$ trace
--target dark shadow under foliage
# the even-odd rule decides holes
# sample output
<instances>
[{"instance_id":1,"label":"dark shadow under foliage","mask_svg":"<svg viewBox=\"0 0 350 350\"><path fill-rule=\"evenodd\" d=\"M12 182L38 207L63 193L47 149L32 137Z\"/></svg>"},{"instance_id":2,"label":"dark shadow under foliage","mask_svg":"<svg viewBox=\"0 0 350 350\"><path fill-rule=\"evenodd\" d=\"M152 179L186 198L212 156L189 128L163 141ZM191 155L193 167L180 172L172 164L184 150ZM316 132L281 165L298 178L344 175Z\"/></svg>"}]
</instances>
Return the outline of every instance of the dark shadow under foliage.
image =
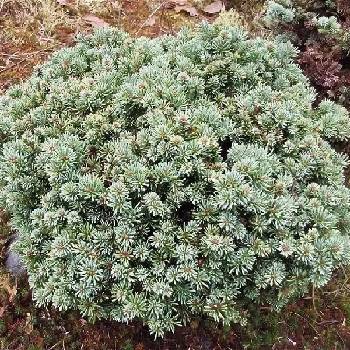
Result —
<instances>
[{"instance_id":1,"label":"dark shadow under foliage","mask_svg":"<svg viewBox=\"0 0 350 350\"><path fill-rule=\"evenodd\" d=\"M344 93L350 86L350 58L349 54L350 44L349 36L348 32L350 27L350 1L346 0L326 1L297 1L291 2L295 8L295 17L292 23L280 23L274 28L278 33L290 35L294 42L300 50L298 62L303 70L319 93L320 99L326 97L333 98L349 107L350 100L344 97ZM336 18L341 27L342 32L333 36L328 33L319 31L314 18L327 17L332 17Z\"/></svg>"},{"instance_id":2,"label":"dark shadow under foliage","mask_svg":"<svg viewBox=\"0 0 350 350\"><path fill-rule=\"evenodd\" d=\"M292 21L288 21L278 20L268 24L275 34L286 36L297 46L300 51L297 60L303 71L317 91L318 97L316 101L317 105L322 99L327 98L334 100L349 109L350 107L350 0L333 0L329 1L319 0L310 1L298 0L289 1L279 0L275 2L270 2L269 7L274 6L273 3L281 5L294 10L294 17ZM332 31L331 27L320 28L320 19L327 18L336 20L339 26L339 30ZM334 144L335 148L339 151L350 155L350 146L348 142ZM345 174L348 180L350 175L350 167L347 167Z\"/></svg>"}]
</instances>

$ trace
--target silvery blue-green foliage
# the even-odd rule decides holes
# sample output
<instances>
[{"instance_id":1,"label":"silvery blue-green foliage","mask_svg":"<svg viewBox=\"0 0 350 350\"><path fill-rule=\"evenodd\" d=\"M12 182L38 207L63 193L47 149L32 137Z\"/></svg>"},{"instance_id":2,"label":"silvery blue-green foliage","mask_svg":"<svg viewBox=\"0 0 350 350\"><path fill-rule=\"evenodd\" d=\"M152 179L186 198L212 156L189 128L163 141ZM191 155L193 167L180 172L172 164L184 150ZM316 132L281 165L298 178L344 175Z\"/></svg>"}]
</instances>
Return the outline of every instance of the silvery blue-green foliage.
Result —
<instances>
[{"instance_id":1,"label":"silvery blue-green foliage","mask_svg":"<svg viewBox=\"0 0 350 350\"><path fill-rule=\"evenodd\" d=\"M328 11L331 13L340 14L343 12L339 9L337 13L337 6L327 1L323 3L323 7L319 8L312 2L313 1L299 4L299 1L293 2L286 0L269 0L267 3L266 10L263 17L263 23L282 39L294 42L298 42L298 38L294 35L292 25L298 26L298 24L304 26L307 22L307 27L306 31L300 31L299 35L308 35L307 33L313 26L322 36L335 39L338 44L345 49L349 49L349 32L346 27L342 28L342 24L338 20L336 16L328 14L327 16L320 16L319 13Z\"/></svg>"},{"instance_id":2,"label":"silvery blue-green foliage","mask_svg":"<svg viewBox=\"0 0 350 350\"><path fill-rule=\"evenodd\" d=\"M349 119L345 109L329 101L323 101L318 108L313 108L314 92L297 66L292 61L296 50L288 43L276 43L258 38L251 39L239 28L229 28L204 24L195 31L184 30L174 37L166 36L157 39L133 38L117 30L100 31L80 40L76 47L60 50L26 82L13 88L1 98L0 111L1 155L0 163L1 203L12 215L12 225L21 235L17 247L25 263L35 299L39 305L51 304L61 310L76 309L91 320L104 318L127 322L141 319L157 336L195 317L209 317L219 322L243 322L248 303L269 303L278 308L307 290L310 285L318 287L326 284L335 269L349 262L350 196L342 174L346 159L331 148L328 139L345 139L350 133Z\"/></svg>"},{"instance_id":3,"label":"silvery blue-green foliage","mask_svg":"<svg viewBox=\"0 0 350 350\"><path fill-rule=\"evenodd\" d=\"M286 24L292 22L295 18L295 10L292 5L290 1L281 0L278 2L271 0L267 2L266 12L264 18L264 19L269 26L275 26L281 24Z\"/></svg>"},{"instance_id":4,"label":"silvery blue-green foliage","mask_svg":"<svg viewBox=\"0 0 350 350\"><path fill-rule=\"evenodd\" d=\"M314 18L314 22L318 30L321 34L327 34L332 36L336 36L340 34L342 31L341 24L336 20L338 19L334 16L325 17L327 16L320 16L322 17Z\"/></svg>"}]
</instances>

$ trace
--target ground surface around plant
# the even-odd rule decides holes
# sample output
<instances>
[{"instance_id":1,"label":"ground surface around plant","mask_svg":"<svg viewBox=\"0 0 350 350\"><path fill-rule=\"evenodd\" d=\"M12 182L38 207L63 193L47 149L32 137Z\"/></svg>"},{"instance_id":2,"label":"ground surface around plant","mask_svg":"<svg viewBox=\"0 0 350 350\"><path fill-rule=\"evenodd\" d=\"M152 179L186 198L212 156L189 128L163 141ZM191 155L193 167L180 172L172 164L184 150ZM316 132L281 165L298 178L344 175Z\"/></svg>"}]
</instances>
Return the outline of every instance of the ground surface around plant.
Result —
<instances>
[{"instance_id":1,"label":"ground surface around plant","mask_svg":"<svg viewBox=\"0 0 350 350\"><path fill-rule=\"evenodd\" d=\"M144 350L189 349L193 350L246 349L319 349L327 350L350 349L350 284L347 271L341 271L323 291L310 291L309 295L277 314L263 307L251 310L251 321L246 328L224 328L202 320L194 320L187 327L179 328L161 340L154 340L142 324L123 325L110 322L102 322L92 325L75 313L60 313L52 309L36 308L31 299L31 294L25 277L12 277L5 268L6 254L12 234L7 214L0 211L0 350L13 349L30 350L49 349ZM233 8L239 13L239 21L248 26L254 16L258 15L262 7L262 1L236 1L176 0L172 1L138 0L0 0L0 93L29 76L34 66L46 60L52 52L64 46L74 45L75 35L79 32L88 33L96 27L115 26L122 28L135 36L145 35L152 36L175 33L180 27L187 25L191 26L200 20L213 21L224 8Z\"/></svg>"}]
</instances>

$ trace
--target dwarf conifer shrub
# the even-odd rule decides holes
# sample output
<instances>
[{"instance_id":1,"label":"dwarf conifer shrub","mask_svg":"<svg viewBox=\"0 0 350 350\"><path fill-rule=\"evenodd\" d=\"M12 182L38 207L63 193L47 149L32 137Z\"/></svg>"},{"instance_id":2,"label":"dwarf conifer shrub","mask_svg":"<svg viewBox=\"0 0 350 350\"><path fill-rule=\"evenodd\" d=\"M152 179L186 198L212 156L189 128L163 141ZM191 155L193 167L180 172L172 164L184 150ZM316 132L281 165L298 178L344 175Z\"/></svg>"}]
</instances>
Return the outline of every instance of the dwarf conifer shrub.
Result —
<instances>
[{"instance_id":1,"label":"dwarf conifer shrub","mask_svg":"<svg viewBox=\"0 0 350 350\"><path fill-rule=\"evenodd\" d=\"M167 36L155 39L134 39L122 32L114 30L102 31L81 39L76 46L59 51L26 82L11 89L0 101L1 157L0 161L1 203L12 215L12 224L20 236L17 248L25 263L35 299L39 305L51 304L62 310L76 309L93 321L101 318L122 321L142 320L157 336L194 317L208 317L225 323L244 322L248 303L268 303L278 308L307 290L310 285L318 287L327 283L336 268L349 262L350 194L344 184L343 169L347 160L331 148L327 139L343 139L350 135L349 121L345 109L326 100L313 109L314 92L299 69L292 61L296 53L290 43L276 43L259 38L251 39L239 28L203 25L194 31L184 30L175 37Z\"/></svg>"}]
</instances>

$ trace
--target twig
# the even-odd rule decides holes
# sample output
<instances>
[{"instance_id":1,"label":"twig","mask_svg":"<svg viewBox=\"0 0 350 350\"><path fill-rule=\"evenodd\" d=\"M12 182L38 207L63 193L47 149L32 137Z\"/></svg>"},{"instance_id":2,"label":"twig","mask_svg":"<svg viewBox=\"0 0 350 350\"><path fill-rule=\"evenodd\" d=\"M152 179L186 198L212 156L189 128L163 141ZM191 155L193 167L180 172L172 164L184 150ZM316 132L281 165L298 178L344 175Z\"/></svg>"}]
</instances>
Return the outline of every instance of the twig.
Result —
<instances>
[{"instance_id":1,"label":"twig","mask_svg":"<svg viewBox=\"0 0 350 350\"><path fill-rule=\"evenodd\" d=\"M27 56L39 54L43 54L52 51L52 49L42 49L42 50L27 52L20 52L10 53L12 54L0 52L0 56L15 57Z\"/></svg>"},{"instance_id":2,"label":"twig","mask_svg":"<svg viewBox=\"0 0 350 350\"><path fill-rule=\"evenodd\" d=\"M296 315L301 318L305 320L313 329L318 336L320 335L318 331L312 324L309 319L303 316L296 312L295 313Z\"/></svg>"},{"instance_id":3,"label":"twig","mask_svg":"<svg viewBox=\"0 0 350 350\"><path fill-rule=\"evenodd\" d=\"M0 73L2 73L16 66L17 66L26 60L27 59L23 59L15 63L13 63L4 68L0 70Z\"/></svg>"},{"instance_id":4,"label":"twig","mask_svg":"<svg viewBox=\"0 0 350 350\"><path fill-rule=\"evenodd\" d=\"M58 342L48 349L48 350L52 350L58 346L62 341L61 339L59 342ZM64 341L63 339L63 343L64 345Z\"/></svg>"},{"instance_id":5,"label":"twig","mask_svg":"<svg viewBox=\"0 0 350 350\"><path fill-rule=\"evenodd\" d=\"M312 300L314 312L316 313L317 316L318 314L318 313L315 300L315 288L316 287L312 286Z\"/></svg>"},{"instance_id":6,"label":"twig","mask_svg":"<svg viewBox=\"0 0 350 350\"><path fill-rule=\"evenodd\" d=\"M137 35L145 26L152 16L154 16L167 2L168 4L168 0L165 0L167 1L163 1L160 5L159 4L156 8L148 17L139 28L136 32L135 35Z\"/></svg>"},{"instance_id":7,"label":"twig","mask_svg":"<svg viewBox=\"0 0 350 350\"><path fill-rule=\"evenodd\" d=\"M336 320L326 320L318 323L317 324L321 326L321 325L332 324L338 324L342 321Z\"/></svg>"},{"instance_id":8,"label":"twig","mask_svg":"<svg viewBox=\"0 0 350 350\"><path fill-rule=\"evenodd\" d=\"M0 11L1 13L5 4L5 1L7 0L1 0L0 7Z\"/></svg>"}]
</instances>

